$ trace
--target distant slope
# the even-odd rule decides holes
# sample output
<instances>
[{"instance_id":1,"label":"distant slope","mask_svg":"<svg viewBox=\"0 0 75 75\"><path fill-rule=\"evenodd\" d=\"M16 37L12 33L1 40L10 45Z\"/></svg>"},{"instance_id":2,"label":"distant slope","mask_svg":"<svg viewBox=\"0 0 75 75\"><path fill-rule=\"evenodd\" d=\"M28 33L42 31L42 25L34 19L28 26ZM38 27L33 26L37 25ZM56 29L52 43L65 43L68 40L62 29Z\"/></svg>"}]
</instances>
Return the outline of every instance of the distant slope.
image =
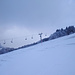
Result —
<instances>
[{"instance_id":1,"label":"distant slope","mask_svg":"<svg viewBox=\"0 0 75 75\"><path fill-rule=\"evenodd\" d=\"M63 37L53 40L38 44L37 45L26 48L19 50L9 53L1 55L0 56L0 75L75 75L75 34L71 34L73 35L70 35Z\"/></svg>"}]
</instances>

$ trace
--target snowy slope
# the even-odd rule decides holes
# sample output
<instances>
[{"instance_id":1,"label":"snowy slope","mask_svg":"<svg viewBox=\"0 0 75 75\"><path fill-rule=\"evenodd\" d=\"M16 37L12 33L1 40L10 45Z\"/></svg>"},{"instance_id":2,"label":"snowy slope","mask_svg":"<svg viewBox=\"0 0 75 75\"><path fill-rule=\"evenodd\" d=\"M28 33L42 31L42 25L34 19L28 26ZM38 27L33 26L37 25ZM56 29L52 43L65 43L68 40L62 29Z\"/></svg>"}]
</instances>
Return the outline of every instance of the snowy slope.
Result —
<instances>
[{"instance_id":1,"label":"snowy slope","mask_svg":"<svg viewBox=\"0 0 75 75\"><path fill-rule=\"evenodd\" d=\"M68 36L67 36L53 40L40 44L27 48L15 51L1 55L0 56L0 75L75 75L75 34L73 34Z\"/></svg>"}]
</instances>

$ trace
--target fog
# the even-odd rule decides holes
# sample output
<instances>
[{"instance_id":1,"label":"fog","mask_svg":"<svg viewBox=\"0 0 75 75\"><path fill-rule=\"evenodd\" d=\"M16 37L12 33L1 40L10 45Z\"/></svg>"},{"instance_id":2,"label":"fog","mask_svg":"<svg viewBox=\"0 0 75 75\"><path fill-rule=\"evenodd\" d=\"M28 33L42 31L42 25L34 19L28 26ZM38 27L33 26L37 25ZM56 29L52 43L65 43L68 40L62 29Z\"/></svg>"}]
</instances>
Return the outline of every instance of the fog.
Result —
<instances>
[{"instance_id":1,"label":"fog","mask_svg":"<svg viewBox=\"0 0 75 75\"><path fill-rule=\"evenodd\" d=\"M27 42L23 43L23 40L22 39L26 37L30 38L31 37L34 35L34 40L38 39L39 41L39 35L37 34L42 32L44 34L43 37L46 33L48 36L52 33L55 32L56 29L61 28L65 28L67 26L74 25L75 27L75 0L0 0L0 35L1 33L0 37L1 43L3 43L5 39L6 41L9 40L13 39L14 40L14 44L12 44L12 47L17 46L15 47L20 46L24 44L29 44ZM11 47L10 46L10 43L6 45L7 46ZM14 38L20 39L16 41ZM30 43L31 40L26 40ZM16 42L17 45L16 46L15 43ZM2 44L4 47L5 45ZM36 41L31 41L34 42ZM19 44L20 42L20 45L18 45Z\"/></svg>"}]
</instances>

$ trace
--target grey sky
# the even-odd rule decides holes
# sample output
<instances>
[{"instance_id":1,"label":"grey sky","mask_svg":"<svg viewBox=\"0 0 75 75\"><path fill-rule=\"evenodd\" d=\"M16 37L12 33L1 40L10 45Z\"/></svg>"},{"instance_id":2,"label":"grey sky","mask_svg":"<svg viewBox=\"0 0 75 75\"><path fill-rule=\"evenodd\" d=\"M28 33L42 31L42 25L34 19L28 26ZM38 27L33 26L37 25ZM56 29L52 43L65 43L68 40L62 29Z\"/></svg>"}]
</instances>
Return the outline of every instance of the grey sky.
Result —
<instances>
[{"instance_id":1,"label":"grey sky","mask_svg":"<svg viewBox=\"0 0 75 75\"><path fill-rule=\"evenodd\" d=\"M60 25L60 28L63 24L64 26L67 25L65 26L69 25L74 24L75 14L75 1L73 0L1 0L0 3L0 10L1 8L0 12L1 10L0 15L0 19L1 23L0 25L7 25L11 26L13 24L22 25L20 26L24 25L26 27L33 28L37 28L37 27L39 28L43 26L48 28L52 26L56 26L59 27Z\"/></svg>"},{"instance_id":2,"label":"grey sky","mask_svg":"<svg viewBox=\"0 0 75 75\"><path fill-rule=\"evenodd\" d=\"M54 32L57 28L62 28L63 26L63 28L70 25L75 25L75 0L0 0L0 34L3 34L1 35L0 36L0 38L7 38L11 37L11 38L15 36L21 36L29 34L37 33L42 32L46 33L50 33Z\"/></svg>"}]
</instances>

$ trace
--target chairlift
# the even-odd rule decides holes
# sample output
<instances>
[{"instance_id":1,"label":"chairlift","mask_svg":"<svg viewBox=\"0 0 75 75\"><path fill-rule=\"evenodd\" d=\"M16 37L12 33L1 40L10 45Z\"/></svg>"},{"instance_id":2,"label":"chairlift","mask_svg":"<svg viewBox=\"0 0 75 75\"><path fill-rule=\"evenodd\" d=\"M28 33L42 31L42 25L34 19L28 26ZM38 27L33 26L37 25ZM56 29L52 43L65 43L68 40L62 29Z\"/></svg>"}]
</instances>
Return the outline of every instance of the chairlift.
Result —
<instances>
[{"instance_id":1,"label":"chairlift","mask_svg":"<svg viewBox=\"0 0 75 75\"><path fill-rule=\"evenodd\" d=\"M47 36L47 34L44 35Z\"/></svg>"},{"instance_id":2,"label":"chairlift","mask_svg":"<svg viewBox=\"0 0 75 75\"><path fill-rule=\"evenodd\" d=\"M27 38L24 39L27 40Z\"/></svg>"},{"instance_id":3,"label":"chairlift","mask_svg":"<svg viewBox=\"0 0 75 75\"><path fill-rule=\"evenodd\" d=\"M3 44L6 44L5 39Z\"/></svg>"},{"instance_id":4,"label":"chairlift","mask_svg":"<svg viewBox=\"0 0 75 75\"><path fill-rule=\"evenodd\" d=\"M13 43L13 39L12 38L11 43Z\"/></svg>"},{"instance_id":5,"label":"chairlift","mask_svg":"<svg viewBox=\"0 0 75 75\"><path fill-rule=\"evenodd\" d=\"M33 36L30 38L33 39Z\"/></svg>"},{"instance_id":6,"label":"chairlift","mask_svg":"<svg viewBox=\"0 0 75 75\"><path fill-rule=\"evenodd\" d=\"M10 42L13 43L13 41Z\"/></svg>"},{"instance_id":7,"label":"chairlift","mask_svg":"<svg viewBox=\"0 0 75 75\"><path fill-rule=\"evenodd\" d=\"M2 44L7 44L5 42Z\"/></svg>"}]
</instances>

